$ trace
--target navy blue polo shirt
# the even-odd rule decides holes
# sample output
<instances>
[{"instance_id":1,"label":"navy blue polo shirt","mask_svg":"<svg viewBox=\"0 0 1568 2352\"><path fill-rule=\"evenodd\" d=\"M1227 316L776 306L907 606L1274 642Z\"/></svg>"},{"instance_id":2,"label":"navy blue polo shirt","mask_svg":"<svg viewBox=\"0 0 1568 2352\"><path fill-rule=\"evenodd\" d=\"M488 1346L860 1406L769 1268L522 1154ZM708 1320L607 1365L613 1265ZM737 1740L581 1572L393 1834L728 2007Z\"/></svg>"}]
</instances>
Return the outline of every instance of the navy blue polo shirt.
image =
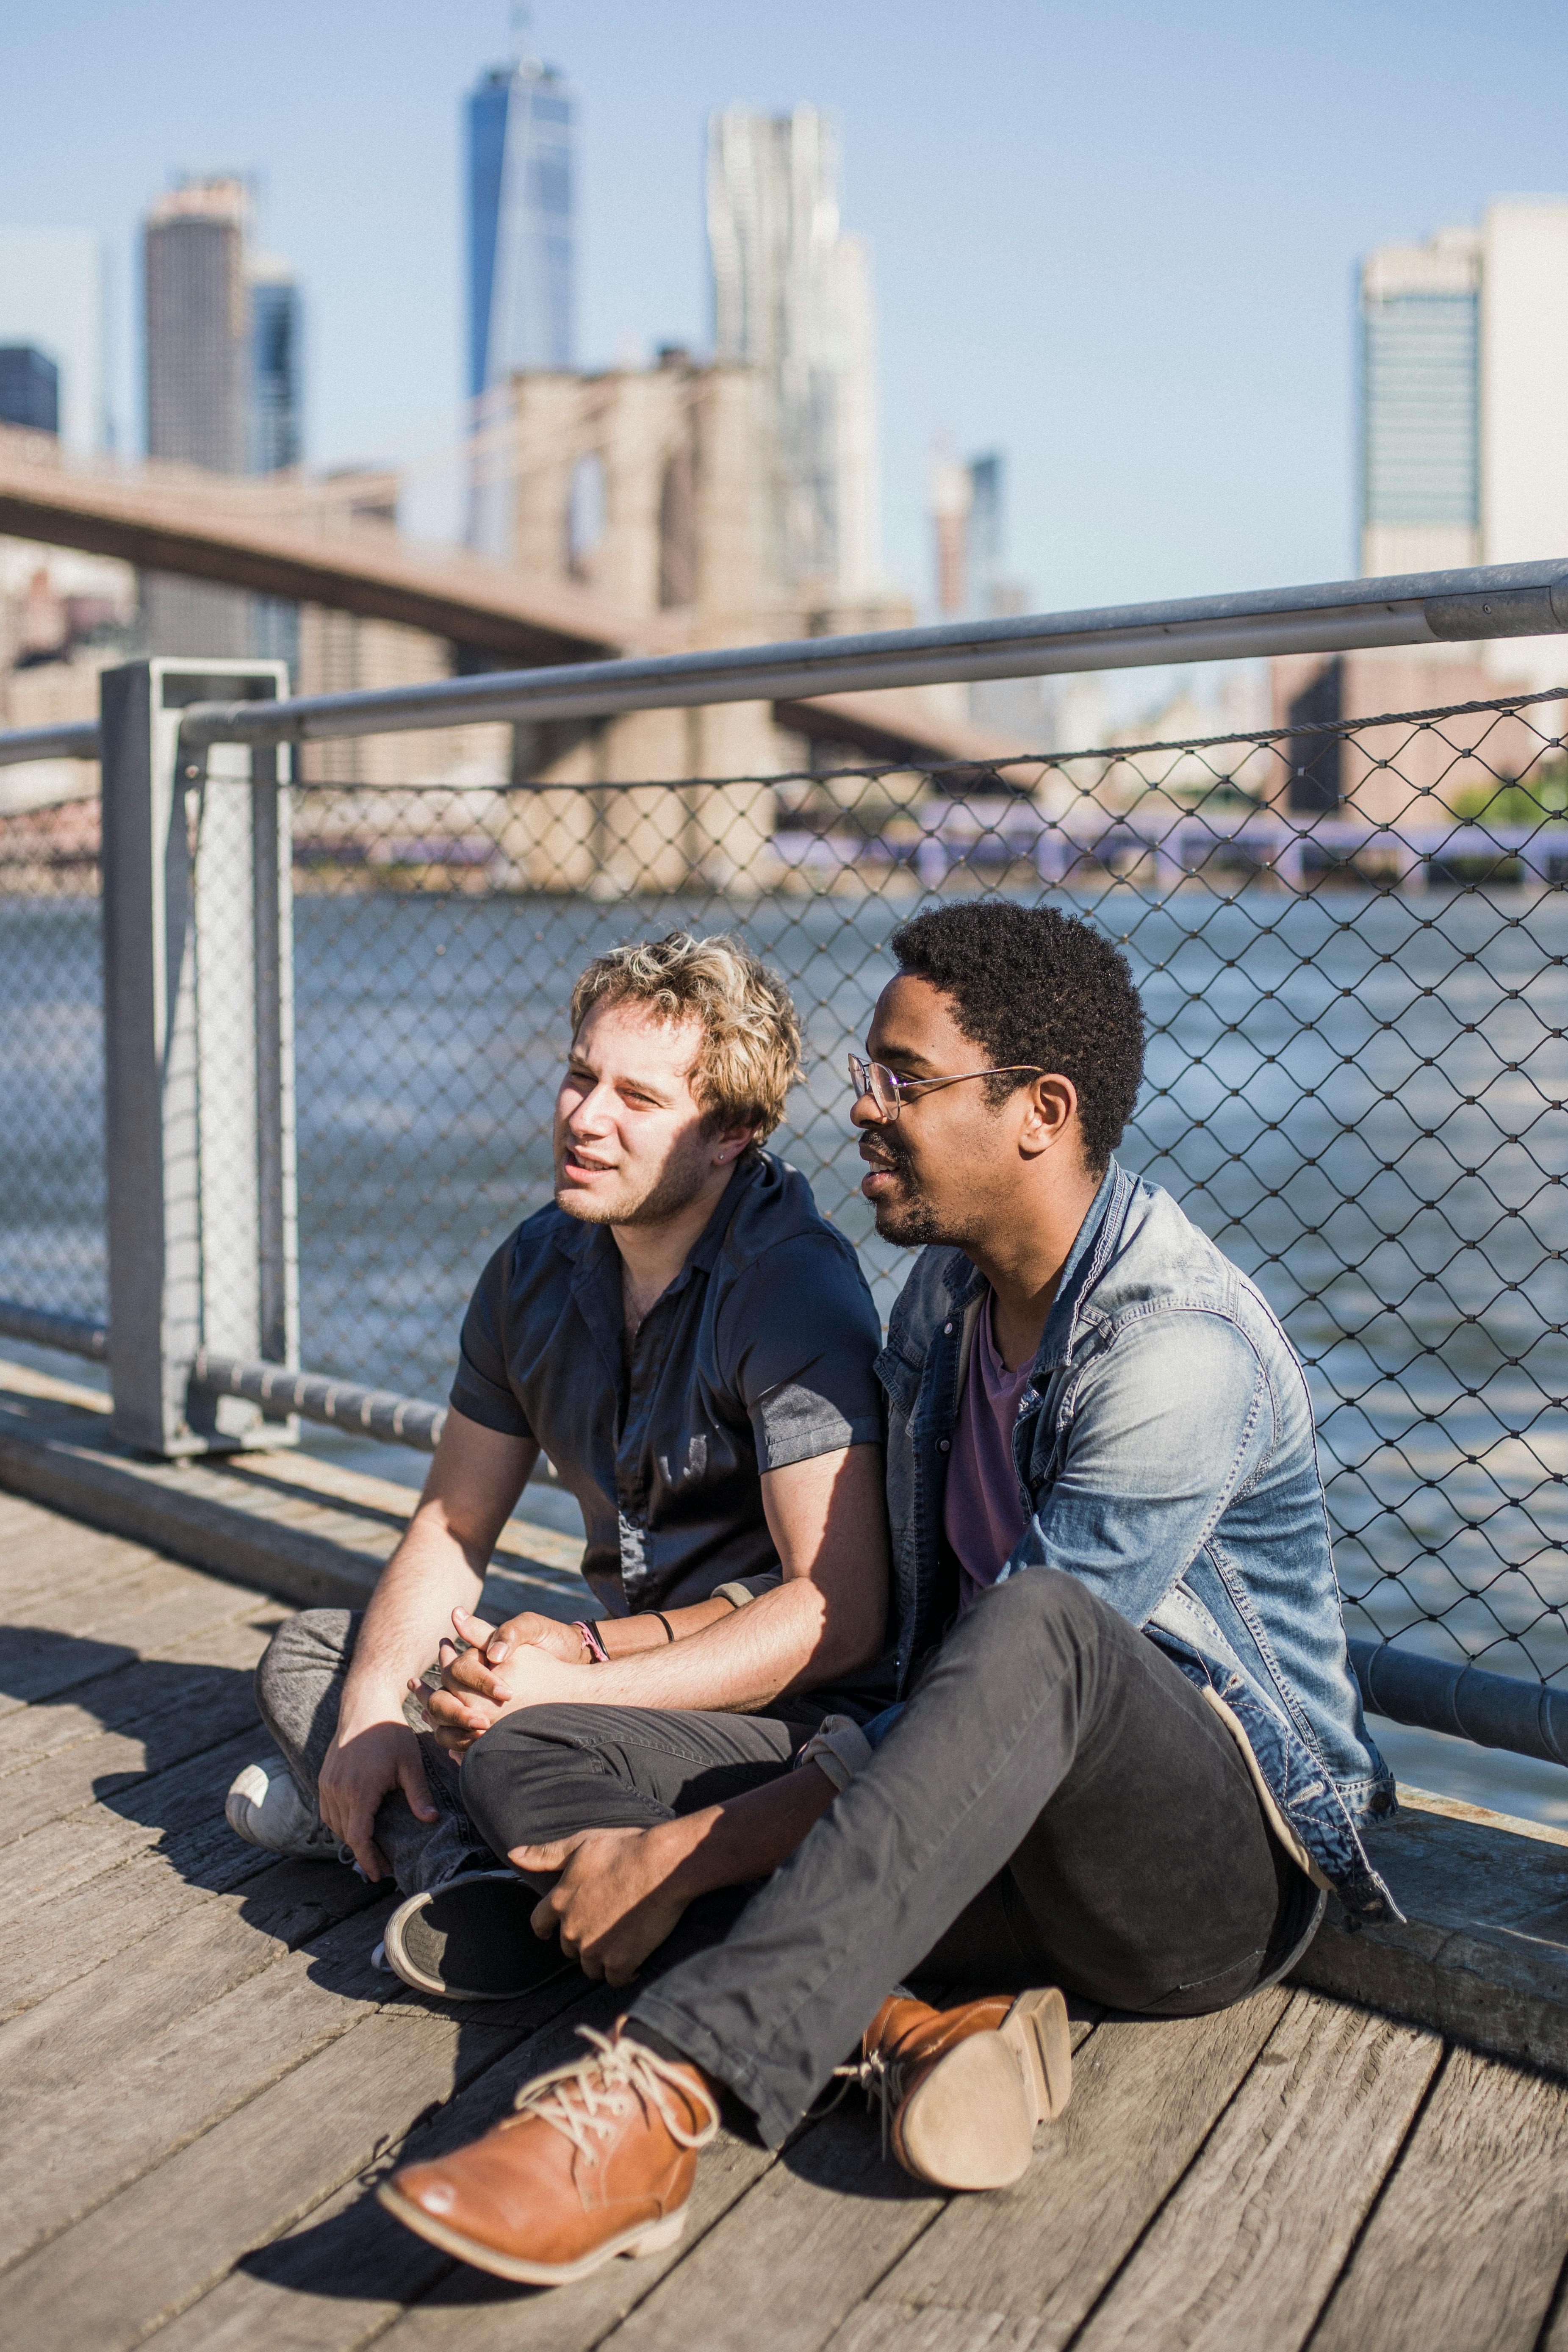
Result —
<instances>
[{"instance_id":1,"label":"navy blue polo shirt","mask_svg":"<svg viewBox=\"0 0 1568 2352\"><path fill-rule=\"evenodd\" d=\"M538 1443L583 1510L587 1540L583 1571L602 1603L613 1615L696 1604L723 1582L778 1569L761 1501L762 1473L883 1436L881 1403L873 1367L880 1344L879 1320L854 1248L818 1213L806 1180L777 1157L762 1152L740 1163L680 1273L647 1312L628 1356L625 1344L621 1260L609 1228L575 1220L552 1202L522 1223L483 1271L466 1316L450 1405L481 1425Z\"/></svg>"}]
</instances>

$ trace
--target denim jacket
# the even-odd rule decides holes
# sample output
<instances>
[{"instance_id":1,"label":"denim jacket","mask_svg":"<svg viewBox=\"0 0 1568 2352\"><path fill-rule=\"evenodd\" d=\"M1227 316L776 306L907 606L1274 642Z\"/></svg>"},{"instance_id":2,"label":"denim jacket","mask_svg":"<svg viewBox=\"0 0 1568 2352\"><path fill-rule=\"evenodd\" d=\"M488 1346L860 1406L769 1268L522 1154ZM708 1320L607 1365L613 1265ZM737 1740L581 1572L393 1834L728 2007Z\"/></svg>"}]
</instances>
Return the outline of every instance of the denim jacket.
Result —
<instances>
[{"instance_id":1,"label":"denim jacket","mask_svg":"<svg viewBox=\"0 0 1568 2352\"><path fill-rule=\"evenodd\" d=\"M1018 1411L1012 1444L1026 1523L1002 1576L1045 1566L1074 1574L1153 1639L1200 1687L1207 1685L1237 1719L1279 1811L1353 1919L1400 1916L1365 1852L1361 1831L1394 1810L1393 1777L1368 1735L1349 1661L1307 1388L1300 1362L1259 1291L1187 1218L1168 1193L1134 1179L1112 1160L1068 1256ZM957 1608L957 1564L942 1531L945 1482L971 1337L987 1286L962 1251L933 1246L921 1253L894 1308L878 1370L889 1402L888 1474L899 1689L941 1637Z\"/></svg>"}]
</instances>

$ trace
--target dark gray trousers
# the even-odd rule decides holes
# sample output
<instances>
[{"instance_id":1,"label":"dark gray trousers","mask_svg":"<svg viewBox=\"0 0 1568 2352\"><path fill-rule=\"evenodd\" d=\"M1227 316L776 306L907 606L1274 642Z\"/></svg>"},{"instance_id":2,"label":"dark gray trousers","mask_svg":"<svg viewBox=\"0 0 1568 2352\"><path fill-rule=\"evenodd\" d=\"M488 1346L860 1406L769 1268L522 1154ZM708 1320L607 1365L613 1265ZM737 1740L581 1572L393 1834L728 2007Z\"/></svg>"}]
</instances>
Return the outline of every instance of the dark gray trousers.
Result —
<instances>
[{"instance_id":1,"label":"dark gray trousers","mask_svg":"<svg viewBox=\"0 0 1568 2352\"><path fill-rule=\"evenodd\" d=\"M494 1868L512 1844L554 1839L584 1828L647 1822L720 1801L783 1771L820 1718L821 1709L805 1701L798 1718L785 1703L780 1714L758 1717L582 1706L534 1708L504 1718L469 1752L461 1768L426 1732L418 1738L438 1822L421 1822L399 1790L385 1798L375 1818L376 1841L404 1894L426 1891L466 1873ZM362 1615L340 1610L313 1610L289 1620L279 1630L256 1670L258 1709L299 1786L312 1798L334 1732ZM493 1846L475 1820L475 1799L504 1783L505 1833ZM494 1796L481 1816L489 1823Z\"/></svg>"},{"instance_id":2,"label":"dark gray trousers","mask_svg":"<svg viewBox=\"0 0 1568 2352\"><path fill-rule=\"evenodd\" d=\"M752 2110L770 2146L786 2137L896 1984L919 1972L998 1988L1043 1980L1115 2009L1169 2017L1225 2008L1284 1970L1310 1938L1321 1907L1312 1885L1273 1838L1237 1742L1184 1675L1150 1640L1068 1575L1038 1569L994 1588L957 1625L886 1739L800 1846L708 1948L683 1955L637 1996L629 2021L723 2082Z\"/></svg>"}]
</instances>

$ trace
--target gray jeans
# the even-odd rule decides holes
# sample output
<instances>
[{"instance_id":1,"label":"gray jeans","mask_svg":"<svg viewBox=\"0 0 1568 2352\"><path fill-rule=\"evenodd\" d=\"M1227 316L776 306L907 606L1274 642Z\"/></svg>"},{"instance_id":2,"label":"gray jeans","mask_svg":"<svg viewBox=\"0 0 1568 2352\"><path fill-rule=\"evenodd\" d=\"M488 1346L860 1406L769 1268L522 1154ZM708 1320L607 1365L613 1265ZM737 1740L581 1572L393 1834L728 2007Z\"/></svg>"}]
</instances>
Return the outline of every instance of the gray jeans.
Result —
<instances>
[{"instance_id":1,"label":"gray jeans","mask_svg":"<svg viewBox=\"0 0 1568 2352\"><path fill-rule=\"evenodd\" d=\"M1273 1839L1236 1740L1173 1660L1068 1574L1037 1567L993 1588L955 1626L892 1729L797 1849L704 1950L686 1951L634 1999L629 2021L661 2050L694 2059L752 2107L770 2145L779 2146L895 1985L914 1973L985 1987L1053 1983L1094 2003L1152 2016L1192 2016L1227 2007L1289 1969L1317 1929L1323 1898Z\"/></svg>"},{"instance_id":2,"label":"gray jeans","mask_svg":"<svg viewBox=\"0 0 1568 2352\"><path fill-rule=\"evenodd\" d=\"M280 1626L256 1670L258 1708L299 1787L316 1800L320 1772L337 1727L343 1688L363 1613L324 1609L307 1611ZM427 1780L439 1817L434 1824L418 1820L399 1790L384 1799L375 1817L374 1838L405 1895L429 1890L464 1873L496 1867L496 1858L469 1821L462 1801L459 1768L427 1733L418 1739Z\"/></svg>"},{"instance_id":3,"label":"gray jeans","mask_svg":"<svg viewBox=\"0 0 1568 2352\"><path fill-rule=\"evenodd\" d=\"M549 1841L586 1828L645 1823L722 1800L785 1770L824 1711L815 1699L802 1699L761 1716L579 1706L531 1708L505 1717L475 1747L462 1770L427 1733L418 1736L427 1779L441 1817L435 1825L419 1822L399 1790L385 1798L375 1818L375 1838L405 1895L429 1890L466 1873L496 1868L518 1843ZM361 1619L358 1613L320 1609L298 1615L279 1628L257 1670L258 1706L299 1785L312 1797L333 1734ZM464 1804L465 1785L489 1835L489 1843Z\"/></svg>"}]
</instances>

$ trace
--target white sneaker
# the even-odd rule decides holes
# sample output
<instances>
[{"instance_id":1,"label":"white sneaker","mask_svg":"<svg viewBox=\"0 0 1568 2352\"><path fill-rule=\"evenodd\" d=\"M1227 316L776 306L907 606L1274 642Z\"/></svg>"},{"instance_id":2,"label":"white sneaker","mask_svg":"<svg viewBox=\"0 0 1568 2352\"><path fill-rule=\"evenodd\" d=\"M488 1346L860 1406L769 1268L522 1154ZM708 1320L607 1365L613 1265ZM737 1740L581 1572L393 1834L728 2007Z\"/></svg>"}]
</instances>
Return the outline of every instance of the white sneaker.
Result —
<instances>
[{"instance_id":1,"label":"white sneaker","mask_svg":"<svg viewBox=\"0 0 1568 2352\"><path fill-rule=\"evenodd\" d=\"M458 1876L433 1890L414 1894L400 1904L386 1923L380 1963L412 1989L453 2001L507 2000L530 1991L576 1966L563 1958L557 1940L542 1941L531 1933L531 1917L542 1890L512 1869L498 1869Z\"/></svg>"},{"instance_id":2,"label":"white sneaker","mask_svg":"<svg viewBox=\"0 0 1568 2352\"><path fill-rule=\"evenodd\" d=\"M226 1798L226 1817L232 1830L246 1842L283 1857L337 1860L340 1843L280 1761L269 1768L258 1762L246 1766L236 1777Z\"/></svg>"}]
</instances>

